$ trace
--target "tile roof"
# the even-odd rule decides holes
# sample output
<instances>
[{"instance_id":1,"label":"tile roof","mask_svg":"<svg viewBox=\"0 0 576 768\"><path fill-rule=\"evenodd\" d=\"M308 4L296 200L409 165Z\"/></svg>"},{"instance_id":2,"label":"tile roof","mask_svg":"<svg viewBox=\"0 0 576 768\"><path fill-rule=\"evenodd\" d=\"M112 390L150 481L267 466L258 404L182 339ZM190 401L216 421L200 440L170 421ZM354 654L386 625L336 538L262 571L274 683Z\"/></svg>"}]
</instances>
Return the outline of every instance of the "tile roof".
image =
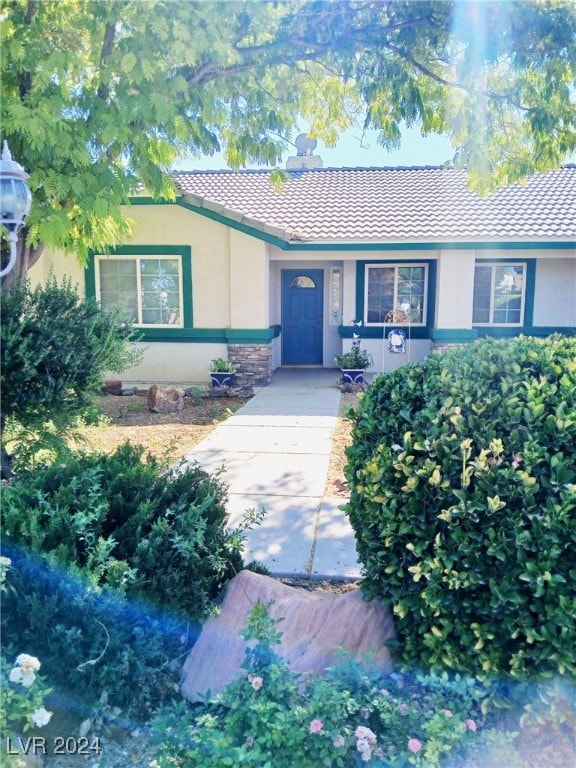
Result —
<instances>
[{"instance_id":1,"label":"tile roof","mask_svg":"<svg viewBox=\"0 0 576 768\"><path fill-rule=\"evenodd\" d=\"M282 191L275 189L269 179L270 170L175 172L174 177L186 201L286 240L310 242L382 241L417 242L485 240L576 240L576 165L568 165L560 169L531 177L524 186L517 182L488 197L482 197L467 188L465 171L435 167L359 168L332 168L288 171Z\"/></svg>"}]
</instances>

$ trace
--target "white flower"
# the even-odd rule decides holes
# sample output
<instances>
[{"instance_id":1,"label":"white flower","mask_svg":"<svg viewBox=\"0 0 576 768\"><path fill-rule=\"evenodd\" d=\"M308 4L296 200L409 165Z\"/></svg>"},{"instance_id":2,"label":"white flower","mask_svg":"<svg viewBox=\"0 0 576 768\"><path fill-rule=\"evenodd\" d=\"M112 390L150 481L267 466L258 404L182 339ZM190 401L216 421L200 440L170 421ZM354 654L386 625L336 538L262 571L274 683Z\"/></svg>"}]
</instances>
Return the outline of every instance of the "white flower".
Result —
<instances>
[{"instance_id":1,"label":"white flower","mask_svg":"<svg viewBox=\"0 0 576 768\"><path fill-rule=\"evenodd\" d=\"M23 677L23 673L21 667L14 667L9 674L9 679L11 682L18 683L22 682Z\"/></svg>"},{"instance_id":2,"label":"white flower","mask_svg":"<svg viewBox=\"0 0 576 768\"><path fill-rule=\"evenodd\" d=\"M31 656L27 654L20 654L16 660L16 664L20 665L23 670L33 672L38 671L41 666L39 660L35 657Z\"/></svg>"},{"instance_id":3,"label":"white flower","mask_svg":"<svg viewBox=\"0 0 576 768\"><path fill-rule=\"evenodd\" d=\"M22 675L21 684L25 687L30 687L34 682L36 678L34 672L30 671L24 670Z\"/></svg>"},{"instance_id":4,"label":"white flower","mask_svg":"<svg viewBox=\"0 0 576 768\"><path fill-rule=\"evenodd\" d=\"M43 706L34 712L32 716L32 720L34 724L38 727L42 727L48 724L51 718L52 713L47 711Z\"/></svg>"}]
</instances>

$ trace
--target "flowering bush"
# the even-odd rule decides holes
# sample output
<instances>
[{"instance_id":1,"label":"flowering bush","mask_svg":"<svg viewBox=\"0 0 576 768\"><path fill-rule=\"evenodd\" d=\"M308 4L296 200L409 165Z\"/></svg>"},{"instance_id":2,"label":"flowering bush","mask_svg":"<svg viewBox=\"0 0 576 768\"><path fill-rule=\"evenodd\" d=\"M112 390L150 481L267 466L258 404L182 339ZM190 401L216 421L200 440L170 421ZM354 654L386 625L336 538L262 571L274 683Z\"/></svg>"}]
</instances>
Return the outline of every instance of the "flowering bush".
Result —
<instances>
[{"instance_id":1,"label":"flowering bush","mask_svg":"<svg viewBox=\"0 0 576 768\"><path fill-rule=\"evenodd\" d=\"M478 706L483 691L471 681L460 678L413 676L395 674L382 679L348 658L322 676L296 676L272 649L281 636L263 604L255 604L242 637L257 644L247 647L243 674L220 695L195 706L182 703L165 712L155 723L154 729L160 748L151 768L203 768L241 765L250 767L299 768L407 765L435 768L448 753L457 753L478 739L480 728Z\"/></svg>"},{"instance_id":2,"label":"flowering bush","mask_svg":"<svg viewBox=\"0 0 576 768\"><path fill-rule=\"evenodd\" d=\"M4 655L0 656L0 732L4 741L14 733L24 732L33 727L41 728L49 723L52 713L46 710L43 704L44 697L51 691L45 687L42 677L37 674L41 664L36 657L23 653L18 655L9 672L7 671L10 666ZM0 557L0 591L4 591L6 573L10 565L10 558ZM3 758L5 766L18 766L22 764L17 755L5 754ZM3 742L2 747L7 745Z\"/></svg>"}]
</instances>

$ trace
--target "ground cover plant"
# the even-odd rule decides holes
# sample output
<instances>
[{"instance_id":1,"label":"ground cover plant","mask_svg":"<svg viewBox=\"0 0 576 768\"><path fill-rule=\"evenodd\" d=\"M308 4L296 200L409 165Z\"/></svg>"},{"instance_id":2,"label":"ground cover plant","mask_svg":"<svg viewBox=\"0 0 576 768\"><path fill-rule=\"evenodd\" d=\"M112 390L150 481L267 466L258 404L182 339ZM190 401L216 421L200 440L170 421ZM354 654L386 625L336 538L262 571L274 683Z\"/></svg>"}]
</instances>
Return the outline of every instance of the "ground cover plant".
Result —
<instances>
[{"instance_id":1,"label":"ground cover plant","mask_svg":"<svg viewBox=\"0 0 576 768\"><path fill-rule=\"evenodd\" d=\"M347 476L351 491L348 513L354 529L365 574L363 584L368 596L380 596L393 607L398 635L398 650L405 662L463 671L485 679L545 681L555 675L572 679L575 674L576 485L576 339L555 336L544 339L522 337L498 341L487 339L473 345L430 355L424 362L378 378L362 398L354 417L353 446L347 450Z\"/></svg>"},{"instance_id":2,"label":"ground cover plant","mask_svg":"<svg viewBox=\"0 0 576 768\"><path fill-rule=\"evenodd\" d=\"M473 680L458 676L396 675L380 677L346 658L324 676L304 678L293 673L273 649L281 636L280 620L270 620L265 604L256 603L241 636L254 643L248 646L242 674L220 695L193 707L181 702L163 713L155 722L154 729L160 750L153 764L154 768L180 767L239 766L291 768L350 767L365 764L376 766L424 766L432 768L441 764L462 765L464 747L470 745L487 751L490 740L501 747L507 736L481 727L484 720L479 707L482 690ZM518 768L524 763L511 744L508 752Z\"/></svg>"},{"instance_id":3,"label":"ground cover plant","mask_svg":"<svg viewBox=\"0 0 576 768\"><path fill-rule=\"evenodd\" d=\"M156 704L176 680L178 668L169 665L190 647L201 621L208 615L224 583L242 568L242 531L225 529L226 488L220 475L210 475L195 464L169 471L161 461L149 456L143 459L143 449L125 444L110 455L79 453L69 456L66 461L20 473L2 494L3 551L12 561L3 602L2 626L4 643L26 644L27 651L42 659L53 680L97 698L104 689L115 703L137 709Z\"/></svg>"}]
</instances>

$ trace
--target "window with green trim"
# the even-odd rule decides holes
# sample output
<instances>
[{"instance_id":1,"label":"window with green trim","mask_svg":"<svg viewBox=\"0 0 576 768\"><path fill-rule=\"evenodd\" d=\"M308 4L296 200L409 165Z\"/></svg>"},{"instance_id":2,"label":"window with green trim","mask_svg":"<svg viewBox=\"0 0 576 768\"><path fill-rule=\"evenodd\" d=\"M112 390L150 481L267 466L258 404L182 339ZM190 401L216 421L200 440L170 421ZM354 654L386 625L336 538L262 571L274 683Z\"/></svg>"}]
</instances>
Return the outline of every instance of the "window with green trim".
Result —
<instances>
[{"instance_id":1,"label":"window with green trim","mask_svg":"<svg viewBox=\"0 0 576 768\"><path fill-rule=\"evenodd\" d=\"M475 268L473 308L473 325L516 325L521 326L524 322L526 274L526 263L499 263L495 262L487 264L477 264Z\"/></svg>"},{"instance_id":2,"label":"window with green trim","mask_svg":"<svg viewBox=\"0 0 576 768\"><path fill-rule=\"evenodd\" d=\"M165 327L183 327L182 264L182 257L171 255L123 255L95 256L96 295L103 307L120 307L125 314L128 322L144 328Z\"/></svg>"},{"instance_id":3,"label":"window with green trim","mask_svg":"<svg viewBox=\"0 0 576 768\"><path fill-rule=\"evenodd\" d=\"M393 323L397 325L424 325L426 321L426 304L428 273L428 266L424 264L384 264L380 265L366 265L365 296L365 316L364 320L367 325L381 325L387 323Z\"/></svg>"}]
</instances>

